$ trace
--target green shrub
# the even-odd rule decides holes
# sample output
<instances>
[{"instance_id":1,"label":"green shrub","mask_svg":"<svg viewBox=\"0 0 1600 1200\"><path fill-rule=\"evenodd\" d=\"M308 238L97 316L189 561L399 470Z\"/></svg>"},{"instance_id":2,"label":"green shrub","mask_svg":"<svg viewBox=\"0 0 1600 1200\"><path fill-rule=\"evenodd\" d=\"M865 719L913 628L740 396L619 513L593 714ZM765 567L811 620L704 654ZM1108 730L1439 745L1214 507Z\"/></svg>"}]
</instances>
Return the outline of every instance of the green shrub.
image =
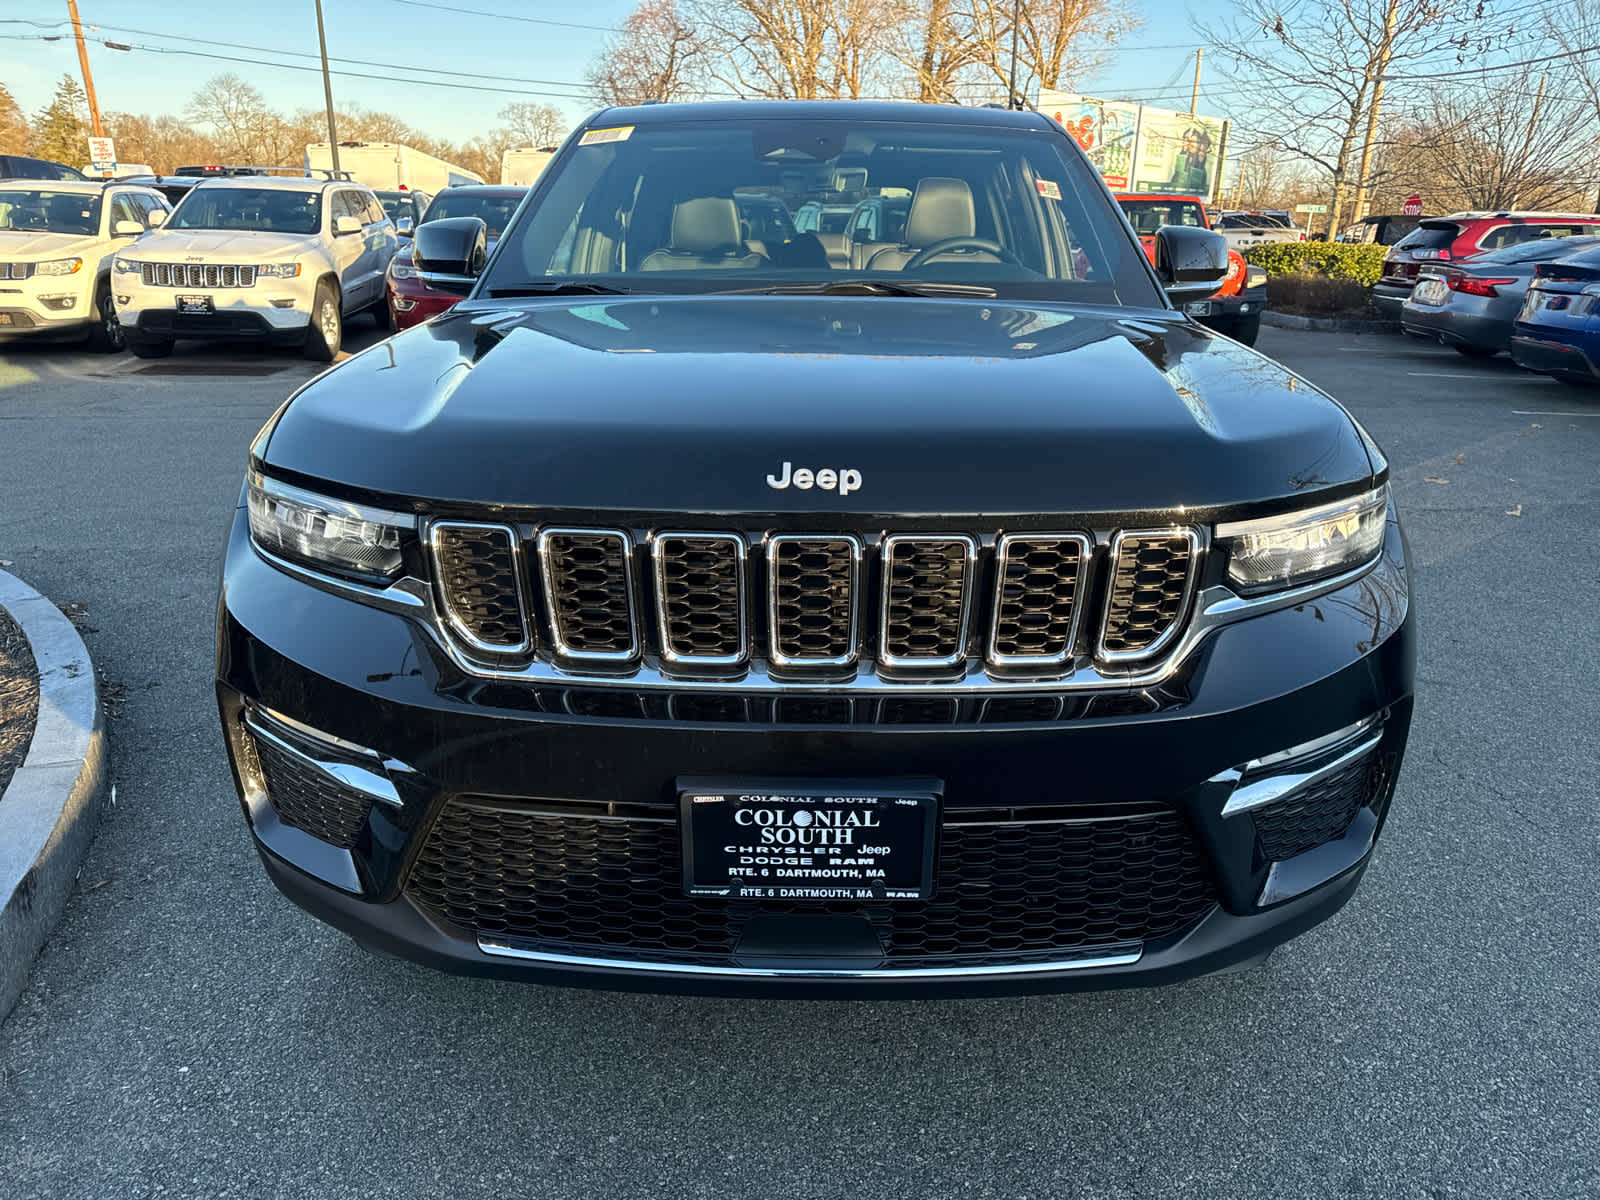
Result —
<instances>
[{"instance_id":1,"label":"green shrub","mask_svg":"<svg viewBox=\"0 0 1600 1200\"><path fill-rule=\"evenodd\" d=\"M1386 250L1383 246L1368 244L1347 244L1323 242L1260 244L1244 252L1246 261L1265 268L1270 277L1301 274L1319 275L1331 279L1353 281L1367 288L1379 280Z\"/></svg>"},{"instance_id":2,"label":"green shrub","mask_svg":"<svg viewBox=\"0 0 1600 1200\"><path fill-rule=\"evenodd\" d=\"M1268 308L1273 311L1290 312L1306 316L1372 316L1368 301L1368 288L1362 283L1346 278L1335 278L1309 271L1268 276Z\"/></svg>"}]
</instances>

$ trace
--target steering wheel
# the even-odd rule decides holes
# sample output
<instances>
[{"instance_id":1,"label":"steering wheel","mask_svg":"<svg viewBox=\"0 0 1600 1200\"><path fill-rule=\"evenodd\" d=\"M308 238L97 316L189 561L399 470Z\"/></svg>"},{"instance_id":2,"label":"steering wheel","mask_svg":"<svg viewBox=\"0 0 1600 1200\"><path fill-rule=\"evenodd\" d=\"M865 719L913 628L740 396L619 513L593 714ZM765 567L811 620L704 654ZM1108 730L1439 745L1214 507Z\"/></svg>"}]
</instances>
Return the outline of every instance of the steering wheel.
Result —
<instances>
[{"instance_id":1,"label":"steering wheel","mask_svg":"<svg viewBox=\"0 0 1600 1200\"><path fill-rule=\"evenodd\" d=\"M974 237L953 237L938 241L921 249L902 265L901 271L908 271L922 267L931 259L942 253L957 249L979 249L998 255L1003 261L1021 267L1023 263L1015 254L996 242L986 239Z\"/></svg>"}]
</instances>

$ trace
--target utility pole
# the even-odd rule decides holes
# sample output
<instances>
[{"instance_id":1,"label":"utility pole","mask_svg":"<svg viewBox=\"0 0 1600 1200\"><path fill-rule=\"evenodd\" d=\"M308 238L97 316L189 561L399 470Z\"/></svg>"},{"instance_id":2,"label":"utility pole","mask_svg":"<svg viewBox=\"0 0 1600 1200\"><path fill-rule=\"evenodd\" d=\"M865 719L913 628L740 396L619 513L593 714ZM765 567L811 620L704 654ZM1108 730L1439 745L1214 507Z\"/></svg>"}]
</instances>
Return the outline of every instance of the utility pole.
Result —
<instances>
[{"instance_id":1,"label":"utility pole","mask_svg":"<svg viewBox=\"0 0 1600 1200\"><path fill-rule=\"evenodd\" d=\"M1007 108L1020 111L1023 107L1017 94L1017 77L1018 39L1020 23L1020 0L1013 0L1013 22L1010 57L1011 56L1008 100Z\"/></svg>"},{"instance_id":2,"label":"utility pole","mask_svg":"<svg viewBox=\"0 0 1600 1200\"><path fill-rule=\"evenodd\" d=\"M1382 39L1380 46L1372 100L1370 106L1358 176L1353 221L1359 221L1365 216L1369 197L1369 174L1385 85L1385 78L1392 56L1394 32L1398 17L1399 0L1390 0L1386 6ZM1338 214L1330 213L1330 240L1333 233L1333 222Z\"/></svg>"},{"instance_id":3,"label":"utility pole","mask_svg":"<svg viewBox=\"0 0 1600 1200\"><path fill-rule=\"evenodd\" d=\"M324 85L326 114L330 147L332 169L336 174L340 169L339 149L326 45L322 6L322 0L315 0L316 13L322 75Z\"/></svg>"},{"instance_id":4,"label":"utility pole","mask_svg":"<svg viewBox=\"0 0 1600 1200\"><path fill-rule=\"evenodd\" d=\"M86 97L90 115L93 137L105 137L99 110L82 27L76 0L67 0L69 12L82 72Z\"/></svg>"},{"instance_id":5,"label":"utility pole","mask_svg":"<svg viewBox=\"0 0 1600 1200\"><path fill-rule=\"evenodd\" d=\"M1203 48L1196 48L1196 63L1193 87L1189 112L1191 116L1196 114L1198 109L1198 97L1200 84L1203 55Z\"/></svg>"}]
</instances>

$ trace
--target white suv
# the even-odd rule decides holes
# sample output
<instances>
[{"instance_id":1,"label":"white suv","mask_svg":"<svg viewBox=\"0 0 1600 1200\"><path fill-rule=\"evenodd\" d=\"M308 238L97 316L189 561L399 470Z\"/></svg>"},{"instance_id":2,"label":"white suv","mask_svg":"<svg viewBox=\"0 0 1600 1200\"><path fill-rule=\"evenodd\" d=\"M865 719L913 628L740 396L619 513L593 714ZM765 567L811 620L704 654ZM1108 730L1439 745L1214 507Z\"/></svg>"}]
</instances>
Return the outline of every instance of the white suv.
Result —
<instances>
[{"instance_id":1,"label":"white suv","mask_svg":"<svg viewBox=\"0 0 1600 1200\"><path fill-rule=\"evenodd\" d=\"M340 350L344 317L370 309L382 329L388 326L384 276L398 244L395 229L371 189L349 181L261 175L208 180L191 189L163 228L116 258L113 274L116 305L131 351L141 357L164 357L178 338L258 338L302 346L307 357L327 362Z\"/></svg>"},{"instance_id":2,"label":"white suv","mask_svg":"<svg viewBox=\"0 0 1600 1200\"><path fill-rule=\"evenodd\" d=\"M88 338L94 348L113 352L123 347L123 331L115 313L109 281L114 253L162 221L170 210L166 200L151 188L103 182L18 179L0 181L0 342L24 338Z\"/></svg>"}]
</instances>

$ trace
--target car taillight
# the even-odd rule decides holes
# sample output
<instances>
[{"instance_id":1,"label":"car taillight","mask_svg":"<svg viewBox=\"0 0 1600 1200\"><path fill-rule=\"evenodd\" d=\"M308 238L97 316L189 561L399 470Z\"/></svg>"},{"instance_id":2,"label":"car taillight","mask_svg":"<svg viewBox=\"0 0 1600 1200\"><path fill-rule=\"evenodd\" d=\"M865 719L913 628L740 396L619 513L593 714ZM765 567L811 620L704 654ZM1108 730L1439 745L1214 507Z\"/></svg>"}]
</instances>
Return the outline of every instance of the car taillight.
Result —
<instances>
[{"instance_id":1,"label":"car taillight","mask_svg":"<svg viewBox=\"0 0 1600 1200\"><path fill-rule=\"evenodd\" d=\"M1494 297L1499 295L1496 285L1508 285L1515 282L1515 278L1482 278L1460 275L1446 276L1446 284L1450 290L1466 294L1485 297Z\"/></svg>"}]
</instances>

